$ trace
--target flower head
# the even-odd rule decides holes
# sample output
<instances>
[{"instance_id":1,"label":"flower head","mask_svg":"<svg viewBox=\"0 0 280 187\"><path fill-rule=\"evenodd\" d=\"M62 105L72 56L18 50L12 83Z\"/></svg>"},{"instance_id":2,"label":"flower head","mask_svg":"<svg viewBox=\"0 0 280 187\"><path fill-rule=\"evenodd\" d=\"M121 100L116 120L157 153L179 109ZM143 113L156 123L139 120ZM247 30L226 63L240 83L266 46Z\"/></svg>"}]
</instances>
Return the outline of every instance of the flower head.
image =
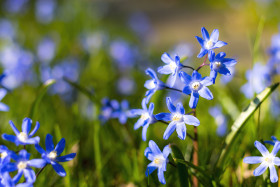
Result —
<instances>
[{"instance_id":1,"label":"flower head","mask_svg":"<svg viewBox=\"0 0 280 187\"><path fill-rule=\"evenodd\" d=\"M216 132L218 135L219 136L224 136L226 134L227 128L227 119L226 117L222 112L221 108L218 106L214 106L216 107L211 107L209 110L210 115L214 118L215 118L216 125L218 126Z\"/></svg>"},{"instance_id":2,"label":"flower head","mask_svg":"<svg viewBox=\"0 0 280 187\"><path fill-rule=\"evenodd\" d=\"M131 114L134 116L140 116L140 117L136 123L134 124L134 128L135 130L141 127L143 127L142 132L142 137L143 141L146 141L146 136L147 130L150 124L154 123L155 121L153 114L154 106L153 102L152 104L151 102L148 109L146 105L146 99L145 97L142 101L142 109L133 109L131 110Z\"/></svg>"},{"instance_id":3,"label":"flower head","mask_svg":"<svg viewBox=\"0 0 280 187\"><path fill-rule=\"evenodd\" d=\"M125 124L127 122L127 118L131 117L131 114L128 101L127 100L123 100L117 107L115 111L112 112L111 117L114 118L118 118L118 119L121 124Z\"/></svg>"},{"instance_id":4,"label":"flower head","mask_svg":"<svg viewBox=\"0 0 280 187\"><path fill-rule=\"evenodd\" d=\"M19 181L21 177L20 175L15 175L12 179L7 171L3 174L2 181L0 177L0 187L33 187L33 182L31 181L29 181L22 183L17 184Z\"/></svg>"},{"instance_id":5,"label":"flower head","mask_svg":"<svg viewBox=\"0 0 280 187\"><path fill-rule=\"evenodd\" d=\"M22 132L19 132L17 128L15 126L12 121L10 121L10 125L16 135L17 136L4 134L3 133L2 138L5 140L10 141L14 143L18 146L19 145L38 144L40 140L40 137L33 137L32 139L32 136L36 133L40 126L39 122L36 122L36 126L34 128L30 133L32 121L30 118L26 118L23 120L22 127Z\"/></svg>"},{"instance_id":6,"label":"flower head","mask_svg":"<svg viewBox=\"0 0 280 187\"><path fill-rule=\"evenodd\" d=\"M146 175L146 176L150 175L155 169L158 169L158 178L161 183L164 184L166 183L164 176L164 171L166 171L166 166L168 162L168 156L171 152L169 145L165 146L162 152L153 140L150 140L149 143L149 147L147 147L144 153L145 156L151 161L153 161L147 166Z\"/></svg>"},{"instance_id":7,"label":"flower head","mask_svg":"<svg viewBox=\"0 0 280 187\"><path fill-rule=\"evenodd\" d=\"M267 168L269 168L270 172L270 179L272 183L274 183L278 181L278 176L276 171L275 166L280 166L280 158L276 157L276 155L280 148L280 142L276 142L271 153L270 153L264 145L257 141L255 141L255 147L259 150L262 155L263 156L253 156L245 157L243 161L244 162L250 164L255 164L262 163L253 171L254 176L258 176L262 174L266 171Z\"/></svg>"},{"instance_id":8,"label":"flower head","mask_svg":"<svg viewBox=\"0 0 280 187\"><path fill-rule=\"evenodd\" d=\"M214 85L218 73L225 75L230 76L231 74L229 67L235 66L234 65L238 62L234 59L228 58L225 58L226 54L227 53L222 52L218 53L215 57L215 53L212 51L211 50L209 54L210 68L211 68L210 77L212 78Z\"/></svg>"},{"instance_id":9,"label":"flower head","mask_svg":"<svg viewBox=\"0 0 280 187\"><path fill-rule=\"evenodd\" d=\"M103 98L102 101L101 114L99 115L99 119L104 123L110 119L111 117L112 119L112 114L114 110L116 110L119 106L119 105L118 101L114 100L110 100L107 98Z\"/></svg>"},{"instance_id":10,"label":"flower head","mask_svg":"<svg viewBox=\"0 0 280 187\"><path fill-rule=\"evenodd\" d=\"M72 153L62 156L60 156L63 151L64 151L65 145L65 139L63 138L60 140L56 146L57 147L54 147L53 138L50 134L47 134L45 142L46 151L40 146L37 143L35 146L36 150L40 153L42 157L46 162L46 163L51 164L56 173L61 176L64 177L66 176L66 173L64 169L59 163L60 162L66 162L71 160L75 158L76 154L77 153Z\"/></svg>"},{"instance_id":11,"label":"flower head","mask_svg":"<svg viewBox=\"0 0 280 187\"><path fill-rule=\"evenodd\" d=\"M4 98L7 93L7 90L2 88L0 88L0 101ZM8 111L9 110L9 106L8 106L5 104L1 102L0 103L0 111Z\"/></svg>"},{"instance_id":12,"label":"flower head","mask_svg":"<svg viewBox=\"0 0 280 187\"><path fill-rule=\"evenodd\" d=\"M218 41L219 33L218 29L214 29L210 37L208 31L203 27L202 26L201 33L202 31L202 36L203 38L196 36L196 38L201 46L202 47L200 51L200 52L197 57L200 58L202 57L211 51L216 48L219 48L223 46L227 45L227 43L219 40Z\"/></svg>"},{"instance_id":13,"label":"flower head","mask_svg":"<svg viewBox=\"0 0 280 187\"><path fill-rule=\"evenodd\" d=\"M185 115L185 110L182 104L183 103L177 103L177 105L176 107L173 105L170 97L167 97L166 101L167 105L168 108L171 113L160 113L155 116L157 120L170 121L171 121L165 131L164 134L163 138L166 139L168 139L172 133L176 130L179 138L183 140L185 139L187 133L186 132L186 126L185 124L197 126L200 124L199 120L195 117L191 115Z\"/></svg>"},{"instance_id":14,"label":"flower head","mask_svg":"<svg viewBox=\"0 0 280 187\"><path fill-rule=\"evenodd\" d=\"M206 99L211 100L213 99L213 96L211 92L207 87L208 86L213 84L212 80L210 77L206 77L202 78L201 74L194 70L191 76L184 72L180 72L179 75L179 76L181 79L185 84L185 86L183 90L183 93L190 95L191 93L191 97L189 103L190 108L196 108L199 99L199 95L200 96Z\"/></svg>"},{"instance_id":15,"label":"flower head","mask_svg":"<svg viewBox=\"0 0 280 187\"><path fill-rule=\"evenodd\" d=\"M169 54L165 53L161 56L161 60L167 65L162 66L158 68L158 73L163 74L171 74L170 77L170 85L168 86L173 87L174 85L179 72L182 68L184 66L180 63L180 59L179 56L176 55L175 58L175 60L172 59Z\"/></svg>"}]
</instances>

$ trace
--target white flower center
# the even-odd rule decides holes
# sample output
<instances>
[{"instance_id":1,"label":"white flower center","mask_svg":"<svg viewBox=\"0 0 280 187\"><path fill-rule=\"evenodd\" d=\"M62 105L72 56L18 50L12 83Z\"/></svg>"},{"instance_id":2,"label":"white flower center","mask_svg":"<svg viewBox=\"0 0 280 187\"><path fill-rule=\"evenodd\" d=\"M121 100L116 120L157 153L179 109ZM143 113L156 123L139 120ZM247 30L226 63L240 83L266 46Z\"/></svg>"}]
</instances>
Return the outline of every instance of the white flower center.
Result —
<instances>
[{"instance_id":1,"label":"white flower center","mask_svg":"<svg viewBox=\"0 0 280 187\"><path fill-rule=\"evenodd\" d=\"M219 69L221 67L222 63L220 62L214 62L214 69Z\"/></svg>"},{"instance_id":2,"label":"white flower center","mask_svg":"<svg viewBox=\"0 0 280 187\"><path fill-rule=\"evenodd\" d=\"M20 133L17 137L20 141L24 142L28 139L28 135L26 133L22 132L20 132Z\"/></svg>"},{"instance_id":3,"label":"white flower center","mask_svg":"<svg viewBox=\"0 0 280 187\"><path fill-rule=\"evenodd\" d=\"M20 162L19 162L17 166L19 170L24 169L27 167L27 162L22 161Z\"/></svg>"},{"instance_id":4,"label":"white flower center","mask_svg":"<svg viewBox=\"0 0 280 187\"><path fill-rule=\"evenodd\" d=\"M56 159L57 155L57 152L55 151L53 151L48 154L48 158L52 160Z\"/></svg>"},{"instance_id":5,"label":"white flower center","mask_svg":"<svg viewBox=\"0 0 280 187\"><path fill-rule=\"evenodd\" d=\"M150 116L148 112L146 112L141 115L141 119L145 120L149 118L150 118Z\"/></svg>"},{"instance_id":6,"label":"white flower center","mask_svg":"<svg viewBox=\"0 0 280 187\"><path fill-rule=\"evenodd\" d=\"M184 115L178 114L180 113L175 113L172 118L173 121L181 121L183 116Z\"/></svg>"},{"instance_id":7,"label":"white flower center","mask_svg":"<svg viewBox=\"0 0 280 187\"><path fill-rule=\"evenodd\" d=\"M8 156L7 152L2 152L1 155L1 159L3 159Z\"/></svg>"},{"instance_id":8,"label":"white flower center","mask_svg":"<svg viewBox=\"0 0 280 187\"><path fill-rule=\"evenodd\" d=\"M159 166L160 166L165 162L165 158L161 155L158 156L154 158L154 163Z\"/></svg>"},{"instance_id":9,"label":"white flower center","mask_svg":"<svg viewBox=\"0 0 280 187\"><path fill-rule=\"evenodd\" d=\"M149 82L149 87L152 89L156 87L156 85L154 81L153 80Z\"/></svg>"},{"instance_id":10,"label":"white flower center","mask_svg":"<svg viewBox=\"0 0 280 187\"><path fill-rule=\"evenodd\" d=\"M175 62L171 62L169 65L171 70L174 72L175 71L177 66Z\"/></svg>"},{"instance_id":11,"label":"white flower center","mask_svg":"<svg viewBox=\"0 0 280 187\"><path fill-rule=\"evenodd\" d=\"M274 156L270 154L264 157L264 162L265 162L269 165L274 163Z\"/></svg>"},{"instance_id":12,"label":"white flower center","mask_svg":"<svg viewBox=\"0 0 280 187\"><path fill-rule=\"evenodd\" d=\"M213 42L210 40L209 39L206 43L205 47L207 48L205 49L209 49L213 47Z\"/></svg>"},{"instance_id":13,"label":"white flower center","mask_svg":"<svg viewBox=\"0 0 280 187\"><path fill-rule=\"evenodd\" d=\"M192 83L192 84L191 86L193 90L199 90L201 86L200 82L196 82Z\"/></svg>"}]
</instances>

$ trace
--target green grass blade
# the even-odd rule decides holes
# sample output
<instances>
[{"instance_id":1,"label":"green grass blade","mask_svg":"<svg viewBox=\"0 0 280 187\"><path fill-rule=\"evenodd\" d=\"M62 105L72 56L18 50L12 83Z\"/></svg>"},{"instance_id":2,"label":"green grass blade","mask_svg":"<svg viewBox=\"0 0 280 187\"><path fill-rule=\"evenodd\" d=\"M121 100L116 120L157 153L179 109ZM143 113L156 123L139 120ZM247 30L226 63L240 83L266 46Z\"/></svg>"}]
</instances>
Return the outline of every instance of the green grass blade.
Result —
<instances>
[{"instance_id":1,"label":"green grass blade","mask_svg":"<svg viewBox=\"0 0 280 187\"><path fill-rule=\"evenodd\" d=\"M235 121L231 128L231 132L227 135L225 142L225 147L222 151L219 159L217 165L217 167L223 171L226 166L226 161L227 161L230 154L232 148L235 142L235 141L240 134L241 131L244 127L247 121L254 113L260 106L265 99L278 87L279 83L276 83L267 88L259 94L251 101L249 105L239 116Z\"/></svg>"},{"instance_id":2,"label":"green grass blade","mask_svg":"<svg viewBox=\"0 0 280 187\"><path fill-rule=\"evenodd\" d=\"M50 79L46 81L41 87L38 95L32 105L28 116L32 119L34 118L38 108L40 102L50 86L54 84L57 81L53 79Z\"/></svg>"}]
</instances>

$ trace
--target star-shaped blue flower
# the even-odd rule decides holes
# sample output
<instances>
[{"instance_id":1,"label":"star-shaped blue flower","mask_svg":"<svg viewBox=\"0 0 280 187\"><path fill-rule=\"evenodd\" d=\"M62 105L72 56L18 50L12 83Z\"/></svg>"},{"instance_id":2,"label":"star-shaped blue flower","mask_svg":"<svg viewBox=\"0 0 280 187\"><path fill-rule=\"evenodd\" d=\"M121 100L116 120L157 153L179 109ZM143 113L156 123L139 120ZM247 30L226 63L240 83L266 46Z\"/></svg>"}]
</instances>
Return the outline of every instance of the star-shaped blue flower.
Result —
<instances>
[{"instance_id":1,"label":"star-shaped blue flower","mask_svg":"<svg viewBox=\"0 0 280 187\"><path fill-rule=\"evenodd\" d=\"M210 37L208 32L203 26L201 30L203 39L200 37L196 36L196 38L201 46L202 47L200 51L200 52L197 57L200 58L201 58L212 50L216 48L219 48L223 46L227 45L227 43L222 41L218 40L219 36L219 32L218 29L214 29Z\"/></svg>"},{"instance_id":2,"label":"star-shaped blue flower","mask_svg":"<svg viewBox=\"0 0 280 187\"><path fill-rule=\"evenodd\" d=\"M4 98L7 93L7 90L2 88L0 88L0 101ZM9 110L9 106L8 106L5 104L1 102L0 103L0 111L8 111Z\"/></svg>"},{"instance_id":3,"label":"star-shaped blue flower","mask_svg":"<svg viewBox=\"0 0 280 187\"><path fill-rule=\"evenodd\" d=\"M107 122L111 117L112 119L112 114L119 106L119 105L118 101L114 100L110 100L107 98L103 98L102 100L101 115L100 113L99 118L102 122L103 123Z\"/></svg>"},{"instance_id":4,"label":"star-shaped blue flower","mask_svg":"<svg viewBox=\"0 0 280 187\"><path fill-rule=\"evenodd\" d=\"M271 153L270 153L264 145L257 141L255 141L255 147L259 150L262 155L263 156L253 156L245 157L243 161L244 162L250 164L255 164L262 163L253 171L254 176L259 176L265 172L268 167L270 171L270 179L272 183L274 183L278 181L278 176L276 171L275 166L280 166L280 158L276 157L276 155L280 148L280 142L276 142Z\"/></svg>"},{"instance_id":5,"label":"star-shaped blue flower","mask_svg":"<svg viewBox=\"0 0 280 187\"><path fill-rule=\"evenodd\" d=\"M51 164L56 173L61 176L64 177L66 176L66 173L63 167L58 163L61 162L66 162L71 160L75 158L76 154L77 153L72 153L62 156L59 155L63 152L63 151L65 147L65 140L63 137L54 148L53 138L50 134L47 134L45 142L46 152L40 145L36 144L35 146L36 150L40 153L42 157L46 162L47 164Z\"/></svg>"},{"instance_id":6,"label":"star-shaped blue flower","mask_svg":"<svg viewBox=\"0 0 280 187\"><path fill-rule=\"evenodd\" d=\"M173 105L170 97L167 97L166 101L167 105L168 108L171 113L160 113L154 116L157 120L170 121L171 121L165 131L163 137L165 140L169 138L172 133L176 130L179 138L183 140L185 139L187 133L186 132L186 126L185 124L197 126L200 124L199 120L195 117L191 115L185 115L185 110L182 104L183 103L177 103L177 107L176 107Z\"/></svg>"},{"instance_id":7,"label":"star-shaped blue flower","mask_svg":"<svg viewBox=\"0 0 280 187\"><path fill-rule=\"evenodd\" d=\"M158 73L163 74L171 74L169 78L170 83L169 86L172 87L174 86L175 82L179 72L182 68L184 66L180 63L180 59L179 56L176 55L175 58L175 60L172 59L169 54L165 53L161 56L161 60L167 65L162 66L158 68Z\"/></svg>"},{"instance_id":8,"label":"star-shaped blue flower","mask_svg":"<svg viewBox=\"0 0 280 187\"><path fill-rule=\"evenodd\" d=\"M40 168L44 167L46 163L47 162L43 159L36 159L28 160L30 159L30 155L26 150L22 150L17 154L12 154L11 157L15 162L11 162L7 164L6 165L2 170L4 172L9 172L18 171L17 175L20 179L23 174L27 182L29 182L33 183L36 179L35 173L31 167Z\"/></svg>"},{"instance_id":9,"label":"star-shaped blue flower","mask_svg":"<svg viewBox=\"0 0 280 187\"><path fill-rule=\"evenodd\" d=\"M185 88L184 86L183 93L184 93L191 96L189 103L190 108L194 109L196 107L200 96L206 99L211 100L213 99L213 96L211 92L207 87L208 86L213 84L212 80L210 77L206 77L202 78L201 74L194 70L191 76L186 73L181 71L179 74L179 76L184 83L185 83Z\"/></svg>"},{"instance_id":10,"label":"star-shaped blue flower","mask_svg":"<svg viewBox=\"0 0 280 187\"><path fill-rule=\"evenodd\" d=\"M145 156L151 161L153 161L149 164L148 164L146 172L145 171L146 176L150 175L155 169L158 169L158 178L161 183L164 184L166 183L164 176L164 172L166 171L166 166L168 162L168 156L171 152L169 145L165 146L162 152L153 140L150 140L149 143L149 147L147 147L144 153Z\"/></svg>"},{"instance_id":11,"label":"star-shaped blue flower","mask_svg":"<svg viewBox=\"0 0 280 187\"><path fill-rule=\"evenodd\" d=\"M145 88L149 89L146 93L145 97L146 96L147 97L146 101L147 103L149 102L151 97L156 91L164 88L165 86L163 82L159 80L156 74L153 69L148 68L145 73L153 78L151 80L147 80L144 85L145 87Z\"/></svg>"},{"instance_id":12,"label":"star-shaped blue flower","mask_svg":"<svg viewBox=\"0 0 280 187\"><path fill-rule=\"evenodd\" d=\"M0 187L33 187L33 182L29 182L21 183L17 184L19 181L21 177L22 176L16 175L12 178L10 176L8 172L5 172L3 175L2 181L0 177Z\"/></svg>"},{"instance_id":13,"label":"star-shaped blue flower","mask_svg":"<svg viewBox=\"0 0 280 187\"><path fill-rule=\"evenodd\" d=\"M128 101L126 100L124 100L118 105L116 110L112 112L111 117L114 118L118 118L118 119L121 124L125 124L127 121L127 119L131 117L131 115Z\"/></svg>"},{"instance_id":14,"label":"star-shaped blue flower","mask_svg":"<svg viewBox=\"0 0 280 187\"><path fill-rule=\"evenodd\" d=\"M40 140L40 137L33 137L32 139L32 136L36 133L40 126L39 122L36 122L36 126L34 128L32 132L30 132L31 128L32 121L30 118L26 118L23 120L22 127L22 132L19 132L17 128L15 126L12 121L9 122L16 136L12 135L3 134L2 137L5 140L10 141L14 143L18 146L19 145L38 144Z\"/></svg>"},{"instance_id":15,"label":"star-shaped blue flower","mask_svg":"<svg viewBox=\"0 0 280 187\"><path fill-rule=\"evenodd\" d=\"M226 54L227 53L222 52L218 53L215 57L215 53L212 51L211 50L209 54L210 68L211 68L210 77L212 78L213 82L214 85L218 73L225 75L230 76L231 74L229 67L235 66L234 65L238 62L234 59L229 58L225 58Z\"/></svg>"},{"instance_id":16,"label":"star-shaped blue flower","mask_svg":"<svg viewBox=\"0 0 280 187\"><path fill-rule=\"evenodd\" d=\"M143 127L142 132L142 137L143 141L146 141L146 138L147 130L150 124L154 123L157 120L155 120L153 115L154 105L153 103L150 103L149 108L147 108L146 99L145 97L142 101L142 109L133 109L131 110L131 114L135 116L140 116L140 117L136 123L134 124L134 128L135 130L141 127Z\"/></svg>"}]
</instances>

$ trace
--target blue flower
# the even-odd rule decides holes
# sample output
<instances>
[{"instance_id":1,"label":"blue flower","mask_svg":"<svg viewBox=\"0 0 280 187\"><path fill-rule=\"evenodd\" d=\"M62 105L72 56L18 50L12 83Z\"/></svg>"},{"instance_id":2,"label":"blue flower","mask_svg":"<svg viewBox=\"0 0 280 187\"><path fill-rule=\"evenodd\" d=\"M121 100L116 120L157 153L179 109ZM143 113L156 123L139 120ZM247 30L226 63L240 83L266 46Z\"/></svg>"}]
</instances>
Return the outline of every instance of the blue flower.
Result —
<instances>
[{"instance_id":1,"label":"blue flower","mask_svg":"<svg viewBox=\"0 0 280 187\"><path fill-rule=\"evenodd\" d=\"M56 44L53 39L46 37L47 38L43 38L38 45L37 50L37 55L40 61L46 64L49 64L52 59L54 58L56 50Z\"/></svg>"},{"instance_id":2,"label":"blue flower","mask_svg":"<svg viewBox=\"0 0 280 187\"><path fill-rule=\"evenodd\" d=\"M40 137L33 137L32 139L32 136L36 133L40 126L39 122L36 122L36 126L34 128L32 132L30 132L31 128L32 121L30 118L26 118L23 120L22 127L22 132L19 132L17 128L15 126L12 121L9 122L16 136L12 135L3 134L2 137L5 140L10 141L14 143L18 146L19 145L38 144L40 140Z\"/></svg>"},{"instance_id":3,"label":"blue flower","mask_svg":"<svg viewBox=\"0 0 280 187\"><path fill-rule=\"evenodd\" d=\"M254 93L258 93L257 94L263 91L269 85L271 81L269 68L266 66L259 64L261 63L256 63L253 68L252 70L248 70L246 73L246 78L248 81L246 84L241 87L241 91L244 93L247 98L252 98L254 95Z\"/></svg>"},{"instance_id":4,"label":"blue flower","mask_svg":"<svg viewBox=\"0 0 280 187\"><path fill-rule=\"evenodd\" d=\"M280 61L280 34L279 34L272 36L271 41L271 47L269 48L269 52L271 56L271 58L269 62L273 64L270 65L273 65L275 63L279 63Z\"/></svg>"},{"instance_id":5,"label":"blue flower","mask_svg":"<svg viewBox=\"0 0 280 187\"><path fill-rule=\"evenodd\" d=\"M219 136L224 136L226 134L227 128L227 119L225 115L223 115L221 108L218 106L214 106L216 107L211 107L209 110L210 115L214 118L215 118L216 125L219 127L217 128L216 132L218 135Z\"/></svg>"},{"instance_id":6,"label":"blue flower","mask_svg":"<svg viewBox=\"0 0 280 187\"><path fill-rule=\"evenodd\" d=\"M3 160L7 160L9 163L12 153L13 155L13 151L10 151L6 146L2 145L0 145L0 164L1 164L5 161Z\"/></svg>"},{"instance_id":7,"label":"blue flower","mask_svg":"<svg viewBox=\"0 0 280 187\"><path fill-rule=\"evenodd\" d=\"M149 143L149 147L146 148L144 154L150 161L153 161L149 164L148 164L146 172L145 171L146 176L150 175L155 169L158 169L158 175L159 181L163 184L167 183L166 182L164 177L164 173L166 170L166 166L168 162L168 157L171 152L169 145L165 146L162 153L161 151L157 145L153 140L150 140Z\"/></svg>"},{"instance_id":8,"label":"blue flower","mask_svg":"<svg viewBox=\"0 0 280 187\"><path fill-rule=\"evenodd\" d=\"M133 109L131 110L131 114L134 116L140 116L140 117L136 123L134 124L134 128L135 130L141 127L143 127L142 132L142 137L143 141L146 141L146 136L149 125L155 122L154 115L153 117L154 104L152 103L151 102L148 109L146 105L147 103L146 99L145 97L142 101L142 108L144 109Z\"/></svg>"},{"instance_id":9,"label":"blue flower","mask_svg":"<svg viewBox=\"0 0 280 187\"><path fill-rule=\"evenodd\" d=\"M268 140L263 142L266 143L267 143L274 146L276 142L279 142L277 138L275 136L271 136L272 141Z\"/></svg>"},{"instance_id":10,"label":"blue flower","mask_svg":"<svg viewBox=\"0 0 280 187\"><path fill-rule=\"evenodd\" d=\"M177 105L176 107L173 105L170 97L167 97L166 100L167 106L169 110L172 113L160 113L154 116L157 120L170 121L171 121L165 131L163 137L165 140L169 138L172 133L176 130L179 138L183 140L186 138L186 126L185 124L197 126L199 126L200 123L198 119L195 117L191 115L185 115L185 110L181 102L177 103Z\"/></svg>"},{"instance_id":11,"label":"blue flower","mask_svg":"<svg viewBox=\"0 0 280 187\"><path fill-rule=\"evenodd\" d=\"M0 182L0 187L33 187L33 182L29 182L21 183L17 184L21 177L22 176L16 175L12 178L10 176L8 172L5 172L3 175L2 181L1 179Z\"/></svg>"},{"instance_id":12,"label":"blue flower","mask_svg":"<svg viewBox=\"0 0 280 187\"><path fill-rule=\"evenodd\" d=\"M51 164L56 173L61 176L64 177L66 176L66 173L63 167L58 163L61 162L65 162L70 161L75 158L76 154L77 153L72 153L62 156L60 156L63 151L64 151L65 145L65 139L63 138L60 140L56 146L57 147L54 147L53 138L50 134L47 134L45 142L46 152L43 148L37 144L35 146L36 150L40 153L42 157L46 162L47 164Z\"/></svg>"},{"instance_id":13,"label":"blue flower","mask_svg":"<svg viewBox=\"0 0 280 187\"><path fill-rule=\"evenodd\" d=\"M5 7L4 10L9 12L12 13L17 13L21 12L26 9L27 5L29 0L6 0L4 6Z\"/></svg>"},{"instance_id":14,"label":"blue flower","mask_svg":"<svg viewBox=\"0 0 280 187\"><path fill-rule=\"evenodd\" d=\"M118 118L118 119L121 124L125 124L127 122L127 118L130 118L131 116L129 105L128 101L127 100L123 100L119 105L116 110L112 112L111 117L114 118Z\"/></svg>"},{"instance_id":15,"label":"blue flower","mask_svg":"<svg viewBox=\"0 0 280 187\"><path fill-rule=\"evenodd\" d=\"M238 62L234 59L229 58L225 58L226 54L227 53L222 52L218 53L215 57L215 53L212 51L211 50L209 54L210 68L211 68L210 77L212 78L213 82L213 84L215 84L216 76L217 78L217 73L224 74L222 75L230 76L231 74L229 67L235 66L234 65Z\"/></svg>"},{"instance_id":16,"label":"blue flower","mask_svg":"<svg viewBox=\"0 0 280 187\"><path fill-rule=\"evenodd\" d=\"M179 76L181 79L185 84L185 88L183 89L183 93L190 95L191 93L191 97L189 103L190 108L194 109L197 105L199 99L199 95L204 98L210 100L214 99L213 98L211 91L206 87L213 84L212 80L210 77L206 77L202 78L200 74L196 71L194 70L191 76L186 73L181 71L179 74Z\"/></svg>"},{"instance_id":17,"label":"blue flower","mask_svg":"<svg viewBox=\"0 0 280 187\"><path fill-rule=\"evenodd\" d=\"M161 56L161 60L165 63L167 64L167 65L159 67L158 69L158 73L163 74L171 74L170 83L169 87L173 87L174 85L179 72L182 68L184 66L180 63L180 59L179 56L176 55L175 58L175 60L172 59L169 54L165 53Z\"/></svg>"},{"instance_id":18,"label":"blue flower","mask_svg":"<svg viewBox=\"0 0 280 187\"><path fill-rule=\"evenodd\" d=\"M54 0L38 0L36 3L36 17L39 22L44 23L48 23L52 21L54 16L54 12L56 7L56 1Z\"/></svg>"},{"instance_id":19,"label":"blue flower","mask_svg":"<svg viewBox=\"0 0 280 187\"><path fill-rule=\"evenodd\" d=\"M7 93L7 90L2 88L0 88L0 101L4 98ZM9 110L9 106L8 106L5 104L1 102L0 103L0 111L8 111Z\"/></svg>"},{"instance_id":20,"label":"blue flower","mask_svg":"<svg viewBox=\"0 0 280 187\"><path fill-rule=\"evenodd\" d=\"M214 29L210 37L208 32L203 26L201 30L203 38L203 39L197 36L196 37L196 38L201 46L202 47L200 51L200 52L197 57L200 58L207 54L208 53L212 50L216 48L219 48L223 46L227 45L227 43L219 40L218 41L219 33L218 29Z\"/></svg>"},{"instance_id":21,"label":"blue flower","mask_svg":"<svg viewBox=\"0 0 280 187\"><path fill-rule=\"evenodd\" d=\"M276 142L271 153L270 153L264 145L257 141L255 141L255 147L259 150L262 155L263 156L255 156L245 157L243 161L245 163L251 164L255 164L262 163L253 171L254 176L258 176L264 173L269 166L270 174L270 179L272 183L274 183L278 181L278 176L274 165L279 166L280 166L280 158L276 157L276 155L280 148L280 142Z\"/></svg>"},{"instance_id":22,"label":"blue flower","mask_svg":"<svg viewBox=\"0 0 280 187\"><path fill-rule=\"evenodd\" d=\"M146 93L145 97L146 96L147 97L146 101L147 103L149 102L152 95L158 90L160 90L164 88L165 86L163 82L159 80L156 74L153 69L148 68L145 73L153 78L151 80L147 80L144 85L145 88L149 89Z\"/></svg>"},{"instance_id":23,"label":"blue flower","mask_svg":"<svg viewBox=\"0 0 280 187\"><path fill-rule=\"evenodd\" d=\"M35 159L29 160L30 158L30 154L25 150L21 150L18 155L16 154L12 154L11 157L15 162L11 162L6 165L3 169L2 171L5 172L12 172L17 170L18 171L17 175L20 179L23 174L27 182L34 182L36 179L35 173L31 167L40 168L44 167L46 163L47 162L43 159Z\"/></svg>"},{"instance_id":24,"label":"blue flower","mask_svg":"<svg viewBox=\"0 0 280 187\"><path fill-rule=\"evenodd\" d=\"M0 38L3 39L1 38L6 39L12 41L13 37L14 39L15 33L15 29L13 25L9 20L5 19L0 19Z\"/></svg>"},{"instance_id":25,"label":"blue flower","mask_svg":"<svg viewBox=\"0 0 280 187\"><path fill-rule=\"evenodd\" d=\"M130 95L136 91L135 87L135 83L134 80L128 77L123 77L119 79L117 83L117 86L118 92L124 95Z\"/></svg>"},{"instance_id":26,"label":"blue flower","mask_svg":"<svg viewBox=\"0 0 280 187\"><path fill-rule=\"evenodd\" d=\"M103 98L102 100L101 115L100 113L99 118L102 122L103 123L107 122L111 117L112 119L112 114L114 110L116 110L119 106L119 105L118 101L114 100L111 101L107 98Z\"/></svg>"}]
</instances>

